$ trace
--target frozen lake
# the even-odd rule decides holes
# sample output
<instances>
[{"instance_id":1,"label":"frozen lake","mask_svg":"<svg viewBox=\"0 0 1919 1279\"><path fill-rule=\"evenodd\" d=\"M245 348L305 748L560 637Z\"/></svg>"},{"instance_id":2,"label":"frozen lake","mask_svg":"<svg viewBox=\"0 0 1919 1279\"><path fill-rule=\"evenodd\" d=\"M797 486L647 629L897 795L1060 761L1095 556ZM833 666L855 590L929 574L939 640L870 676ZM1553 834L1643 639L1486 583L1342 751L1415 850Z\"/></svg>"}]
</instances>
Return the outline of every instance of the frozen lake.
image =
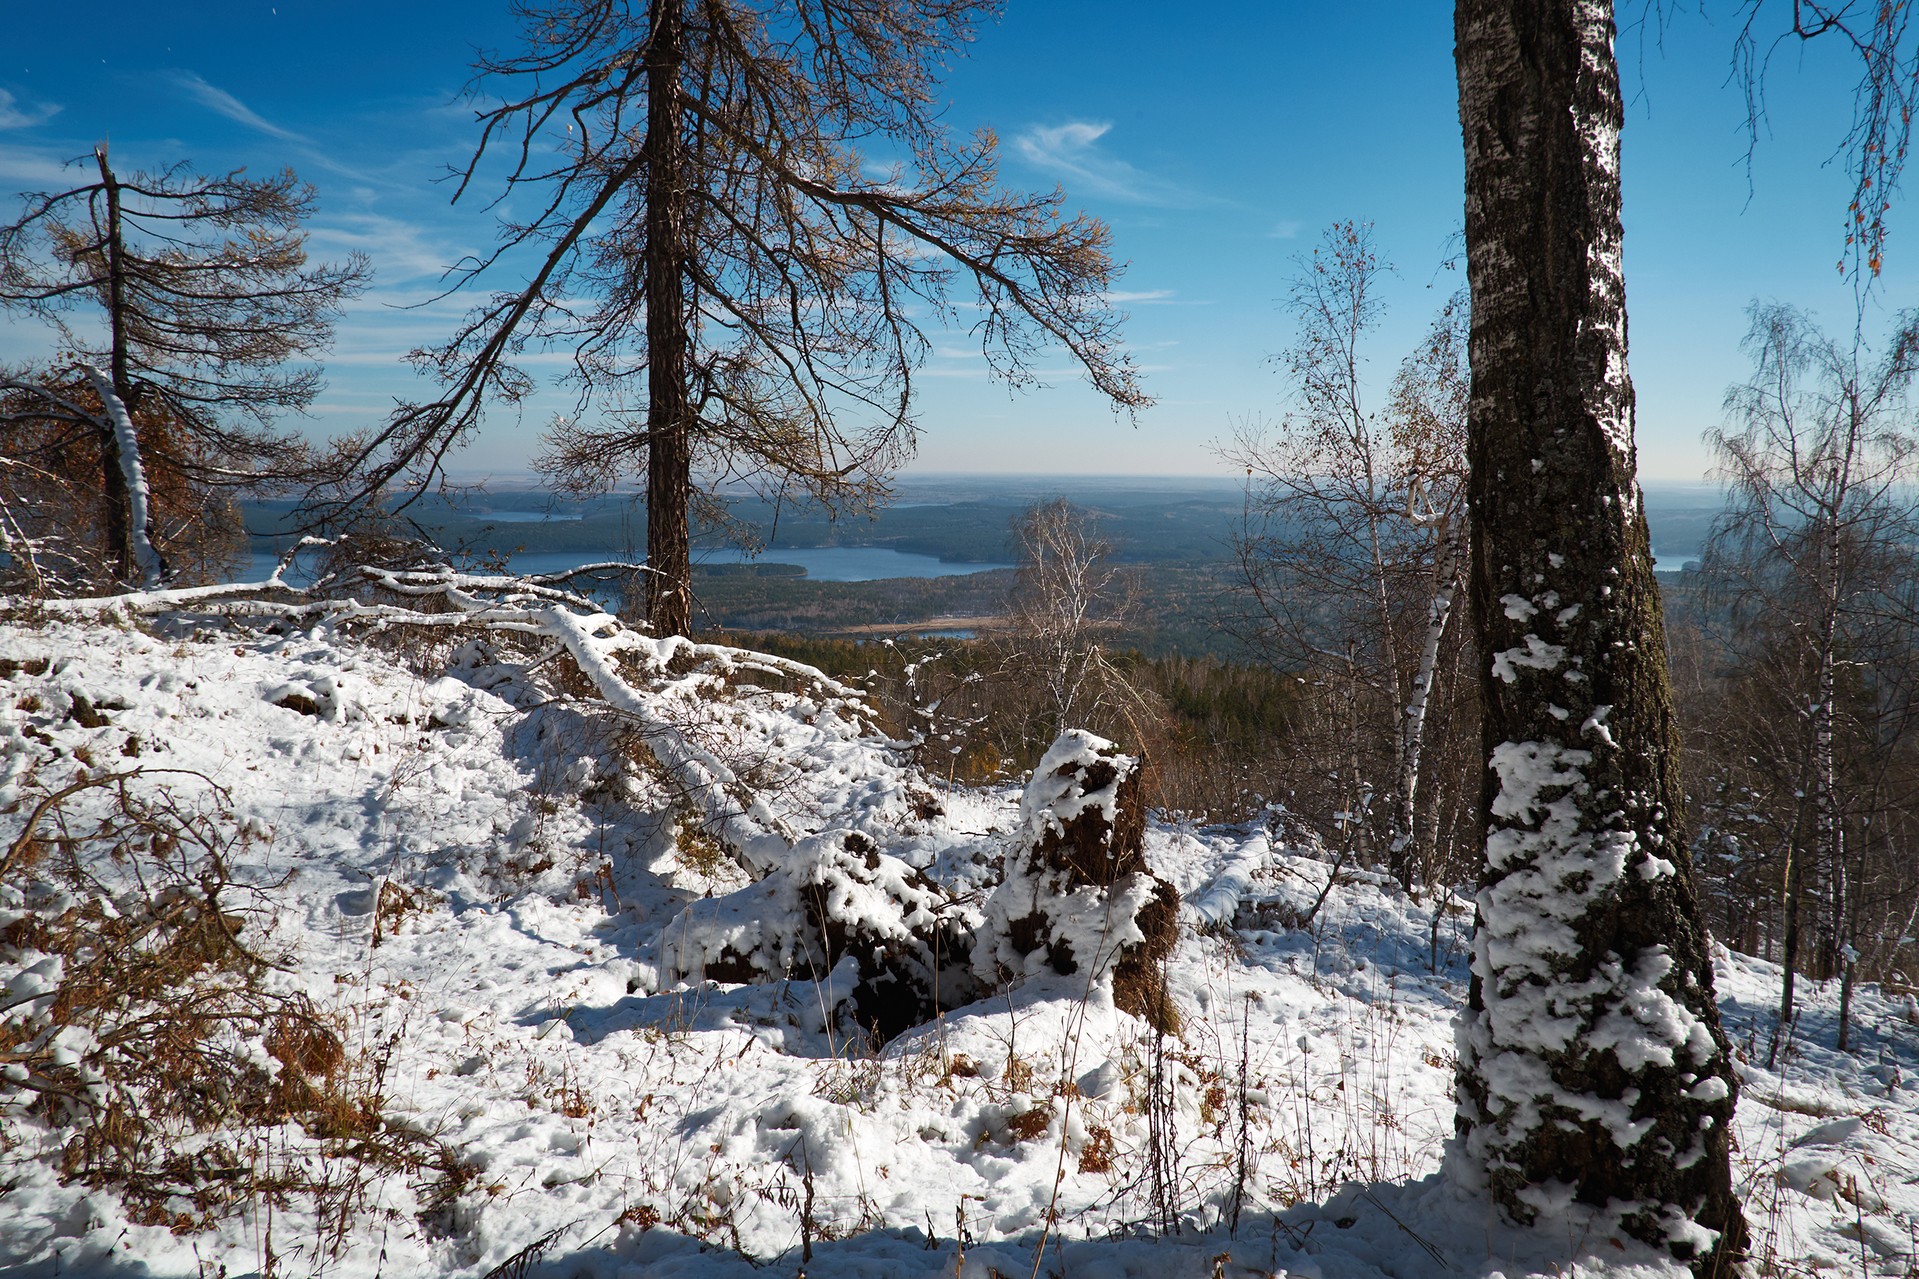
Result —
<instances>
[{"instance_id":1,"label":"frozen lake","mask_svg":"<svg viewBox=\"0 0 1919 1279\"><path fill-rule=\"evenodd\" d=\"M927 578L965 575L1011 566L1006 564L947 562L932 556L878 547L833 547L797 549L779 548L749 558L736 548L695 549L695 564L720 564L750 562L799 565L813 581L864 581L888 578ZM577 552L536 552L513 556L509 562L514 571L531 574L559 572L582 564L620 558L618 551L592 554ZM249 580L258 580L270 573L276 560L272 555L257 554L250 556L243 572Z\"/></svg>"},{"instance_id":2,"label":"frozen lake","mask_svg":"<svg viewBox=\"0 0 1919 1279\"><path fill-rule=\"evenodd\" d=\"M965 575L1012 566L1000 563L947 562L930 555L905 552L883 547L834 547L803 549L773 549L751 558L732 548L694 551L695 563L715 564L749 562L795 564L805 569L809 579L824 581L860 581L907 577L930 578Z\"/></svg>"}]
</instances>

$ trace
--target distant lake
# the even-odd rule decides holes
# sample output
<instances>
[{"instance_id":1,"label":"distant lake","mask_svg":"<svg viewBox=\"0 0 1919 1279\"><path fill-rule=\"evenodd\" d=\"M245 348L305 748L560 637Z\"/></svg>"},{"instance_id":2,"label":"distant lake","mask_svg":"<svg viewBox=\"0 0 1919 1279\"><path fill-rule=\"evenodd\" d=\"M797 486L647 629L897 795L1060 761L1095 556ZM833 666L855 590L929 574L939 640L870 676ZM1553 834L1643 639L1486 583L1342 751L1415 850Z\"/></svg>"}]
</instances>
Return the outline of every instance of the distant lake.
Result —
<instances>
[{"instance_id":1,"label":"distant lake","mask_svg":"<svg viewBox=\"0 0 1919 1279\"><path fill-rule=\"evenodd\" d=\"M491 510L487 511L461 511L456 513L471 520L495 523L581 522L584 518L582 514L556 514L541 510Z\"/></svg>"},{"instance_id":2,"label":"distant lake","mask_svg":"<svg viewBox=\"0 0 1919 1279\"><path fill-rule=\"evenodd\" d=\"M694 564L723 564L749 562L796 565L804 569L810 580L848 582L895 578L928 578L966 575L1012 566L999 563L946 562L932 556L879 547L833 547L796 549L777 548L749 558L736 548L695 548ZM527 574L554 573L589 563L622 558L618 552L599 553L565 552L529 552L510 557L509 564L515 571ZM261 580L270 573L278 557L258 553L248 556L244 580ZM288 575L296 583L303 578L297 571Z\"/></svg>"},{"instance_id":3,"label":"distant lake","mask_svg":"<svg viewBox=\"0 0 1919 1279\"><path fill-rule=\"evenodd\" d=\"M720 564L750 562L792 564L805 568L808 578L820 581L864 581L891 578L931 578L966 575L1013 566L1004 563L946 562L934 556L880 547L832 547L800 549L774 548L750 558L735 548L695 549L694 563Z\"/></svg>"}]
</instances>

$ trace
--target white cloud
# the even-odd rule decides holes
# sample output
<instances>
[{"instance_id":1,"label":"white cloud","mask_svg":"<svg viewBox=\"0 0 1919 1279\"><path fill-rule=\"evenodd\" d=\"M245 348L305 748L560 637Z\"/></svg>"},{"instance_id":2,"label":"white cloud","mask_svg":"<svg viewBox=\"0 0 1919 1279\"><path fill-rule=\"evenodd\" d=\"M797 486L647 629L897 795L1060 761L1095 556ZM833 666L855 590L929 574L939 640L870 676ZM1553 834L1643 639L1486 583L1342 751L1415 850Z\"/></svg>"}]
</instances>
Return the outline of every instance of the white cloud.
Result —
<instances>
[{"instance_id":1,"label":"white cloud","mask_svg":"<svg viewBox=\"0 0 1919 1279\"><path fill-rule=\"evenodd\" d=\"M1039 169L1063 176L1069 188L1136 203L1176 207L1205 202L1195 193L1145 172L1128 161L1110 154L1100 145L1112 128L1111 122L1070 121L1060 125L1030 127L1014 137L1013 146L1020 156Z\"/></svg>"},{"instance_id":2,"label":"white cloud","mask_svg":"<svg viewBox=\"0 0 1919 1279\"><path fill-rule=\"evenodd\" d=\"M1275 223L1267 234L1269 238L1284 240L1292 240L1297 238L1303 228L1302 222L1296 219L1284 219Z\"/></svg>"},{"instance_id":3,"label":"white cloud","mask_svg":"<svg viewBox=\"0 0 1919 1279\"><path fill-rule=\"evenodd\" d=\"M0 182L11 184L21 187L67 189L86 180L80 177L61 160L42 152L0 144Z\"/></svg>"},{"instance_id":4,"label":"white cloud","mask_svg":"<svg viewBox=\"0 0 1919 1279\"><path fill-rule=\"evenodd\" d=\"M411 280L439 280L460 253L450 251L441 232L425 226L376 213L353 211L321 217L309 230L309 243L317 256L330 257L356 250L367 253L381 279L388 284Z\"/></svg>"},{"instance_id":5,"label":"white cloud","mask_svg":"<svg viewBox=\"0 0 1919 1279\"><path fill-rule=\"evenodd\" d=\"M282 140L303 143L309 141L300 134L275 124L259 115L233 95L211 84L197 73L182 71L171 75L175 85L206 108L240 125Z\"/></svg>"},{"instance_id":6,"label":"white cloud","mask_svg":"<svg viewBox=\"0 0 1919 1279\"><path fill-rule=\"evenodd\" d=\"M0 129L14 129L31 128L49 119L62 109L58 104L44 103L29 107L21 105L15 95L4 89L0 89Z\"/></svg>"}]
</instances>

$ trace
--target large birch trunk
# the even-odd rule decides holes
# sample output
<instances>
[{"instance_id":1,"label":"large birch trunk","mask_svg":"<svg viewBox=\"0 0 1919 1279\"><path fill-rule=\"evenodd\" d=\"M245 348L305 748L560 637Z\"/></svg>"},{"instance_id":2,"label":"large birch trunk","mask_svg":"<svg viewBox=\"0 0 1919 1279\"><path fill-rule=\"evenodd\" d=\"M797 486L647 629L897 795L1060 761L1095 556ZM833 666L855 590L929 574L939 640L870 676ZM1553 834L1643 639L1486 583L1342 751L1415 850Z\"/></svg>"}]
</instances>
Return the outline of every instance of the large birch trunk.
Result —
<instances>
[{"instance_id":1,"label":"large birch trunk","mask_svg":"<svg viewBox=\"0 0 1919 1279\"><path fill-rule=\"evenodd\" d=\"M1483 1187L1510 1218L1531 1223L1567 1198L1617 1212L1626 1231L1690 1261L1699 1275L1726 1273L1745 1236L1726 1161L1735 1083L1714 997L1710 950L1690 871L1660 608L1636 481L1621 252L1618 131L1621 121L1611 5L1603 0L1457 0L1456 36L1467 180L1466 228L1472 301L1470 434L1471 598L1481 641L1486 769L1481 804L1486 836L1468 1008L1460 1020L1457 1176Z\"/></svg>"},{"instance_id":2,"label":"large birch trunk","mask_svg":"<svg viewBox=\"0 0 1919 1279\"><path fill-rule=\"evenodd\" d=\"M689 334L684 292L687 210L682 107L678 84L684 59L681 0L654 0L653 34L647 52L648 111L646 140L645 293L648 365L648 468L647 537L649 622L655 635L688 634L691 622L689 513L691 433L688 375Z\"/></svg>"}]
</instances>

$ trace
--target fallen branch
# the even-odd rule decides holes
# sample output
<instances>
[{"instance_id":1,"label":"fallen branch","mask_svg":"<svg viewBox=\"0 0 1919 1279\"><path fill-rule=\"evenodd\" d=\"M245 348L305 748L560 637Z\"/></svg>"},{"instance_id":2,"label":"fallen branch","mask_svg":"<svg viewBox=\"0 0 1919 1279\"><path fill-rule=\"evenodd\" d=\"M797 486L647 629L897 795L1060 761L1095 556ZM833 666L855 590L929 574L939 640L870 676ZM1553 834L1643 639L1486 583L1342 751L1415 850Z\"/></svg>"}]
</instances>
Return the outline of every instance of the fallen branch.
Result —
<instances>
[{"instance_id":1,"label":"fallen branch","mask_svg":"<svg viewBox=\"0 0 1919 1279\"><path fill-rule=\"evenodd\" d=\"M672 636L653 637L626 626L589 597L565 588L568 582L597 573L651 571L647 566L614 561L585 565L559 573L523 576L466 573L449 568L399 570L357 565L303 588L289 585L283 575L300 548L330 543L310 537L289 552L265 581L48 602L50 611L71 616L155 616L182 610L222 617L352 626L468 629L550 640L566 652L603 703L634 727L665 773L733 855L751 872L762 875L789 862L797 834L720 755L659 709L747 673L800 682L818 691L828 707L870 723L875 717L862 692L800 661Z\"/></svg>"}]
</instances>

